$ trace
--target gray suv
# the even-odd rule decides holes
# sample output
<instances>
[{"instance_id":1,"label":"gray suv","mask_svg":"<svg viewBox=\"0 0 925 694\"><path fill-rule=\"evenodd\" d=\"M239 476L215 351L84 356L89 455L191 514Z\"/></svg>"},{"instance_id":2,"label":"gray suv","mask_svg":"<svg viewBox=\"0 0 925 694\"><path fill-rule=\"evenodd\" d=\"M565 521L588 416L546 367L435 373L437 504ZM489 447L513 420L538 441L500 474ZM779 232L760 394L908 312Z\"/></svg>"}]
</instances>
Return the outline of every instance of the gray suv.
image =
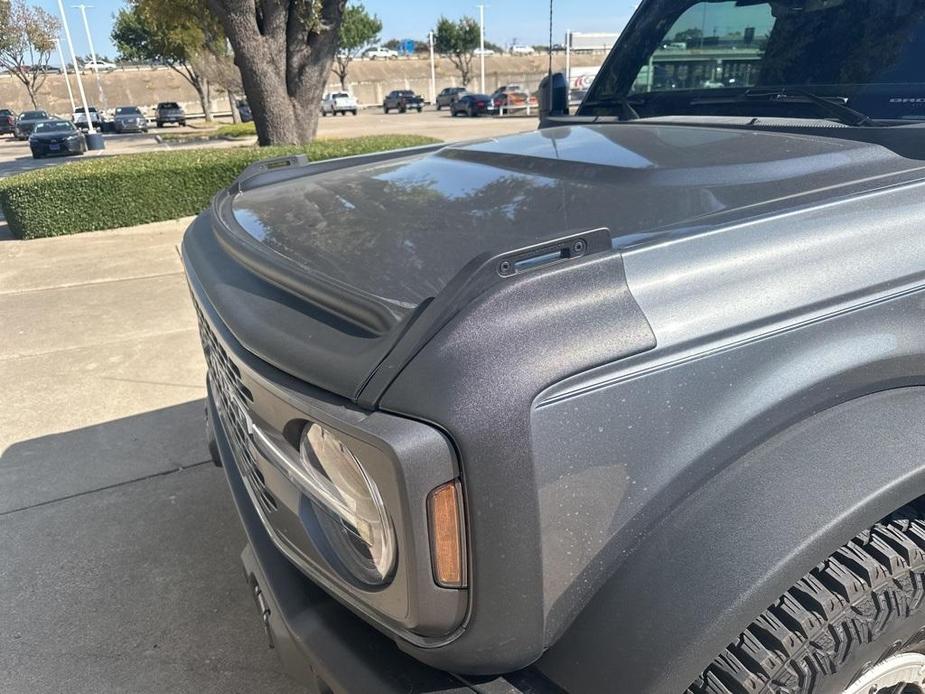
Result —
<instances>
[{"instance_id":1,"label":"gray suv","mask_svg":"<svg viewBox=\"0 0 925 694\"><path fill-rule=\"evenodd\" d=\"M437 94L435 101L437 111L447 107L451 107L460 98L468 92L464 87L447 87Z\"/></svg>"},{"instance_id":2,"label":"gray suv","mask_svg":"<svg viewBox=\"0 0 925 694\"><path fill-rule=\"evenodd\" d=\"M919 694L925 689L925 181L925 2L901 0L643 0L575 114L565 114L567 80L552 80L538 131L501 138L314 163L297 156L251 166L187 230L182 249L208 364L208 426L215 460L223 466L249 539L242 560L261 618L285 665L318 692L457 692Z\"/></svg>"}]
</instances>

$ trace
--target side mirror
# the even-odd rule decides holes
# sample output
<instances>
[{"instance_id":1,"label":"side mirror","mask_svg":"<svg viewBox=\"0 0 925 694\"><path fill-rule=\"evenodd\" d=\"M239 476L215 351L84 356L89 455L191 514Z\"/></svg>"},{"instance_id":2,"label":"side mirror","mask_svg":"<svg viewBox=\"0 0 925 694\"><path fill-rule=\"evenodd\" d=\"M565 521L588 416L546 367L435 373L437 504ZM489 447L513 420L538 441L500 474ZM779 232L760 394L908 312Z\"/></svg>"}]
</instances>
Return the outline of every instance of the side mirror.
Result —
<instances>
[{"instance_id":1,"label":"side mirror","mask_svg":"<svg viewBox=\"0 0 925 694\"><path fill-rule=\"evenodd\" d=\"M563 73L557 72L544 78L541 82L537 92L540 120L550 117L569 115L569 86Z\"/></svg>"}]
</instances>

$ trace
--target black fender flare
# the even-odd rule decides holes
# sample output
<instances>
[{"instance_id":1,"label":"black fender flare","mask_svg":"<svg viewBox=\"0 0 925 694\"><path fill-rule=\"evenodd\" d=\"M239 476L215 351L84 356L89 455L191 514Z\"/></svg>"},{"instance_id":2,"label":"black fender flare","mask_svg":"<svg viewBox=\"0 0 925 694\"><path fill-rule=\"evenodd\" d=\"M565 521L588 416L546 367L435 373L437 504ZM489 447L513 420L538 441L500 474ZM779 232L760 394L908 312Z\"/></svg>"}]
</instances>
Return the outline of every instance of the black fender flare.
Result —
<instances>
[{"instance_id":1,"label":"black fender flare","mask_svg":"<svg viewBox=\"0 0 925 694\"><path fill-rule=\"evenodd\" d=\"M811 416L765 441L709 480L651 529L568 629L535 665L547 676L570 692L624 692L630 694L682 692L712 660L778 597L817 564L858 533L925 492L925 387L916 386L882 391L851 400Z\"/></svg>"}]
</instances>

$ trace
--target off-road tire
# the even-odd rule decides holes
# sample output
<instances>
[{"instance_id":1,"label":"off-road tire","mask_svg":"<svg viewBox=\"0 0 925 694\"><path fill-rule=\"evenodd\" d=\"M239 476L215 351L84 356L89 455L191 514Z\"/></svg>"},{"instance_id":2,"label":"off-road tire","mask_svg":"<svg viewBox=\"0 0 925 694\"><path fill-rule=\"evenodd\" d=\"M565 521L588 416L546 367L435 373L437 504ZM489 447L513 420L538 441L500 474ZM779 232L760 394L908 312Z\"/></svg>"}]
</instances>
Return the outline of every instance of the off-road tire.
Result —
<instances>
[{"instance_id":1,"label":"off-road tire","mask_svg":"<svg viewBox=\"0 0 925 694\"><path fill-rule=\"evenodd\" d=\"M686 694L837 694L874 665L897 653L925 653L925 527L924 504L904 507L844 545L780 597L722 652L689 687Z\"/></svg>"}]
</instances>

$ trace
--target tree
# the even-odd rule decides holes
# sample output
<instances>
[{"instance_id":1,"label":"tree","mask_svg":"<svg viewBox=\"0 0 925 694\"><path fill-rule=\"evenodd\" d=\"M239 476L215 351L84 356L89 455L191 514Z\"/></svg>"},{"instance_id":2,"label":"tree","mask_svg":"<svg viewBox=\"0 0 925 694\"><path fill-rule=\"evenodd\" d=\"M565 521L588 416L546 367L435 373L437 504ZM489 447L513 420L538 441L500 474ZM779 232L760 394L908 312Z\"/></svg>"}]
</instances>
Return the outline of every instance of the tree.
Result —
<instances>
[{"instance_id":1,"label":"tree","mask_svg":"<svg viewBox=\"0 0 925 694\"><path fill-rule=\"evenodd\" d=\"M471 78L471 64L475 50L480 44L480 31L478 23L472 17L464 17L455 22L442 16L436 26L434 39L435 49L438 53L446 55L459 72L463 86L467 87Z\"/></svg>"},{"instance_id":2,"label":"tree","mask_svg":"<svg viewBox=\"0 0 925 694\"><path fill-rule=\"evenodd\" d=\"M336 54L333 70L340 80L342 91L347 89L346 80L350 63L365 46L376 41L382 29L382 23L377 16L369 14L363 5L358 3L346 7L339 32L339 49Z\"/></svg>"},{"instance_id":3,"label":"tree","mask_svg":"<svg viewBox=\"0 0 925 694\"><path fill-rule=\"evenodd\" d=\"M44 83L47 76L47 66L52 52L55 48L55 39L60 29L58 20L41 8L26 5L25 0L0 1L0 65L23 84L34 107L38 108L37 93Z\"/></svg>"},{"instance_id":4,"label":"tree","mask_svg":"<svg viewBox=\"0 0 925 694\"><path fill-rule=\"evenodd\" d=\"M156 61L164 64L182 76L196 91L206 120L212 119L210 86L208 81L194 66L194 60L206 41L202 29L182 16L174 15L166 18L147 11L143 2L119 11L114 24L111 36L123 59L137 61Z\"/></svg>"},{"instance_id":5,"label":"tree","mask_svg":"<svg viewBox=\"0 0 925 694\"><path fill-rule=\"evenodd\" d=\"M259 143L263 145L291 143L307 143L314 137L320 115L320 103L332 67L345 7L346 0L208 0L208 6L221 23L234 51L235 61L240 70L245 93L253 112Z\"/></svg>"}]
</instances>

